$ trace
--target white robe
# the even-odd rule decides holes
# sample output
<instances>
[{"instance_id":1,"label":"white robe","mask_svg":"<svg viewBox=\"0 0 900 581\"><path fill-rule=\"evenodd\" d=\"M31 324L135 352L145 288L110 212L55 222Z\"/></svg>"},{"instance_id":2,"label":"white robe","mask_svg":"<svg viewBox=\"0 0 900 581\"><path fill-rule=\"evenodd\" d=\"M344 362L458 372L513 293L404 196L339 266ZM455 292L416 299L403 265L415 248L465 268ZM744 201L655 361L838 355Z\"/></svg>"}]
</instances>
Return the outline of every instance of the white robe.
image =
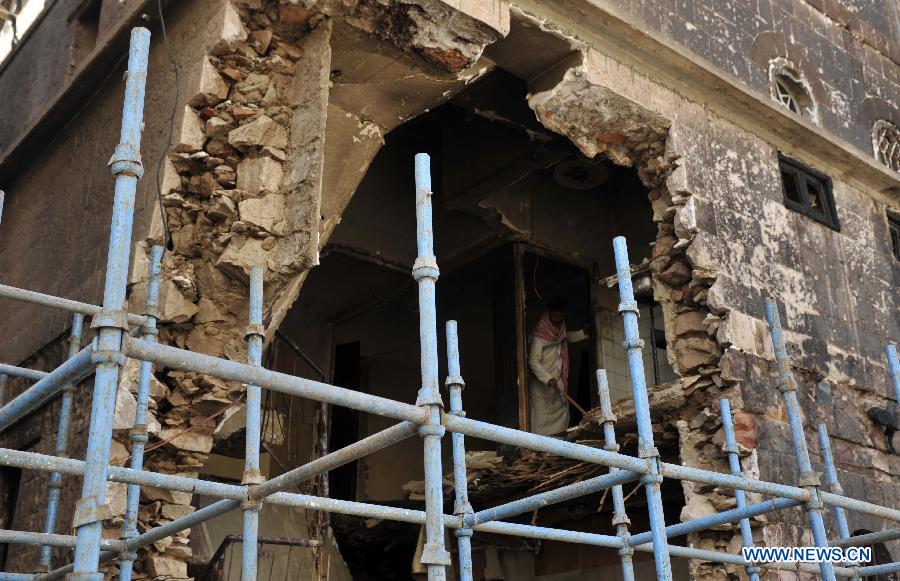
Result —
<instances>
[{"instance_id":1,"label":"white robe","mask_svg":"<svg viewBox=\"0 0 900 581\"><path fill-rule=\"evenodd\" d=\"M563 342L552 343L540 338L532 336L528 362L530 370L530 410L531 432L544 435L553 435L565 431L569 426L570 416L569 403L558 390L547 385L550 380L555 378L559 384L561 380L561 350L564 344ZM588 337L582 330L567 332L568 342L573 343L584 340Z\"/></svg>"}]
</instances>

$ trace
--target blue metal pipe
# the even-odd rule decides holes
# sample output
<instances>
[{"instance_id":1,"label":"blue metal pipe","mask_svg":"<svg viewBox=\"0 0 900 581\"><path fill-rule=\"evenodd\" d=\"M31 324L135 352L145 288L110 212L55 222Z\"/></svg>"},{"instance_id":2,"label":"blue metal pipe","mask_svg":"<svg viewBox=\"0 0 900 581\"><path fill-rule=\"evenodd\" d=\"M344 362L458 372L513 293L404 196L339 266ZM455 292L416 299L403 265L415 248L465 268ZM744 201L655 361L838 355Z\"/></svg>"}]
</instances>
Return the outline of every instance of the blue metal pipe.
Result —
<instances>
[{"instance_id":1,"label":"blue metal pipe","mask_svg":"<svg viewBox=\"0 0 900 581\"><path fill-rule=\"evenodd\" d=\"M144 461L144 452L149 436L148 432L150 392L153 370L153 363L143 360L140 365L134 422L130 433L131 449L130 468L141 471ZM146 321L143 331L143 339L151 342L156 340L161 280L162 260L165 248L161 245L151 246L145 313ZM123 537L126 541L138 536L137 525L140 495L140 485L130 484L127 489L126 510L124 520ZM124 551L120 563L120 581L132 581L133 564L137 557L136 551Z\"/></svg>"},{"instance_id":2,"label":"blue metal pipe","mask_svg":"<svg viewBox=\"0 0 900 581\"><path fill-rule=\"evenodd\" d=\"M900 404L900 359L898 359L898 353L896 345L892 344L888 344L885 348L885 353L888 364L888 371L889 377L894 393L894 397L898 404Z\"/></svg>"},{"instance_id":3,"label":"blue metal pipe","mask_svg":"<svg viewBox=\"0 0 900 581\"><path fill-rule=\"evenodd\" d=\"M672 537L707 530L720 525L733 523L744 519L779 510L800 506L803 502L791 499L777 498L714 514L667 526L667 536ZM630 545L641 545L652 541L652 533L648 531L632 535L628 541Z\"/></svg>"},{"instance_id":4,"label":"blue metal pipe","mask_svg":"<svg viewBox=\"0 0 900 581\"><path fill-rule=\"evenodd\" d=\"M635 581L632 558L633 550L629 542L630 533L629 529L630 521L626 512L622 485L618 484L612 487L613 511L613 517L612 522L616 529L618 537L623 540L623 546L618 550L622 566L624 581ZM619 452L619 446L616 441L614 425L617 417L613 414L606 369L597 369L596 374L601 411L600 424L604 434L604 449L610 452ZM610 467L610 474L614 473L620 469Z\"/></svg>"},{"instance_id":5,"label":"blue metal pipe","mask_svg":"<svg viewBox=\"0 0 900 581\"><path fill-rule=\"evenodd\" d=\"M246 424L245 447L245 465L242 482L246 486L259 486L265 481L260 471L260 450L262 417L261 406L261 387L249 383L246 388ZM264 266L252 266L250 275L249 324L246 337L248 344L248 364L255 367L261 367L264 334L263 319L263 288ZM241 581L255 581L257 576L259 519L259 514L262 504L261 499L249 499L242 504L243 516L243 533Z\"/></svg>"},{"instance_id":6,"label":"blue metal pipe","mask_svg":"<svg viewBox=\"0 0 900 581\"><path fill-rule=\"evenodd\" d=\"M866 578L879 576L880 575L886 575L895 572L900 571L900 562L894 562L885 564L860 567L855 570L855 577L866 577Z\"/></svg>"},{"instance_id":7,"label":"blue metal pipe","mask_svg":"<svg viewBox=\"0 0 900 581\"><path fill-rule=\"evenodd\" d=\"M639 479L643 475L623 470L616 470L612 472L551 490L476 512L471 519L472 524L476 524L504 519L582 496Z\"/></svg>"},{"instance_id":8,"label":"blue metal pipe","mask_svg":"<svg viewBox=\"0 0 900 581\"><path fill-rule=\"evenodd\" d=\"M261 386L274 391L342 406L368 413L422 424L426 421L427 411L413 405L300 377L293 376L238 362L192 352L135 338L125 338L124 349L128 356L140 360L151 361L172 369L195 371L223 379Z\"/></svg>"},{"instance_id":9,"label":"blue metal pipe","mask_svg":"<svg viewBox=\"0 0 900 581\"><path fill-rule=\"evenodd\" d=\"M819 492L819 479L812 466L804 432L802 418L796 391L797 387L787 352L777 305L771 298L765 300L765 310L776 358L779 373L778 386L783 398L800 475L800 484L810 492L810 498L805 507L810 523L816 547L829 547L822 512L823 506ZM835 581L834 566L829 562L822 562L819 567L824 581Z\"/></svg>"},{"instance_id":10,"label":"blue metal pipe","mask_svg":"<svg viewBox=\"0 0 900 581\"><path fill-rule=\"evenodd\" d=\"M0 432L1 432L33 411L46 401L59 393L67 384L76 384L89 375L93 367L92 361L93 351L92 346L88 346L69 359L0 409Z\"/></svg>"},{"instance_id":11,"label":"blue metal pipe","mask_svg":"<svg viewBox=\"0 0 900 581\"><path fill-rule=\"evenodd\" d=\"M464 526L455 530L458 548L459 577L461 581L473 581L473 570L471 544L472 528L468 526L467 519L474 512L468 498L464 435L459 433L451 433L451 439L454 475L454 514ZM446 381L449 393L450 415L465 417L462 401L462 393L465 383L461 374L457 322L452 320L446 323L448 374Z\"/></svg>"},{"instance_id":12,"label":"blue metal pipe","mask_svg":"<svg viewBox=\"0 0 900 581\"><path fill-rule=\"evenodd\" d=\"M736 440L733 419L729 400L724 398L720 400L720 410L723 426L725 442L723 448L728 460L731 474L742 478L743 474L740 464L739 449ZM739 521L743 547L753 547L753 541L749 518L743 518ZM744 491L740 489L734 489L736 506L739 510L745 509L747 505ZM759 581L759 568L751 564L745 568L751 581Z\"/></svg>"},{"instance_id":13,"label":"blue metal pipe","mask_svg":"<svg viewBox=\"0 0 900 581\"><path fill-rule=\"evenodd\" d=\"M843 495L843 490L839 482L830 444L830 440L824 423L818 424L818 434L825 472L826 478L826 482L833 494L839 495ZM850 538L850 533L845 512L842 507L834 507L833 511L840 539L844 540ZM860 581L859 576L853 576L851 581ZM848 566L856 564L848 563Z\"/></svg>"},{"instance_id":14,"label":"blue metal pipe","mask_svg":"<svg viewBox=\"0 0 900 581\"><path fill-rule=\"evenodd\" d=\"M54 308L93 317L100 314L103 309L99 306L28 290L0 284L0 297ZM141 316L126 312L125 316L128 323L134 325L142 325L144 321Z\"/></svg>"},{"instance_id":15,"label":"blue metal pipe","mask_svg":"<svg viewBox=\"0 0 900 581\"><path fill-rule=\"evenodd\" d=\"M129 357L151 361L172 369L188 370L211 375L227 380L255 384L274 391L342 406L376 415L420 423L425 421L422 409L412 405L364 393L227 360L128 337L124 341L124 350ZM446 414L442 419L447 430L478 438L569 458L644 473L649 470L647 464L639 459L579 444L462 417ZM738 477L686 466L662 462L660 466L664 477L696 482L726 488L740 488L746 491L771 496L777 496L804 501L809 500L809 491L799 487ZM900 511L866 502L821 492L821 498L824 503L878 517L900 522Z\"/></svg>"},{"instance_id":16,"label":"blue metal pipe","mask_svg":"<svg viewBox=\"0 0 900 581\"><path fill-rule=\"evenodd\" d=\"M672 577L661 494L662 477L658 451L655 447L642 356L643 341L639 338L638 323L638 306L634 298L627 247L625 237L619 236L613 241L620 300L619 308L624 324L625 344L633 392L638 435L638 456L647 462L649 470L641 480L644 484L653 539L654 557L658 581L671 581Z\"/></svg>"},{"instance_id":17,"label":"blue metal pipe","mask_svg":"<svg viewBox=\"0 0 900 581\"><path fill-rule=\"evenodd\" d=\"M104 575L98 571L102 522L110 514L105 499L114 410L119 370L126 360L120 346L127 327L127 318L124 312L137 181L143 173L140 157L140 140L143 123L143 108L149 48L150 34L146 28L134 28L131 37L120 140L109 163L115 179L115 188L102 309L91 324L98 329L97 348L92 358L96 368L82 497L76 507L74 523L78 538L71 581L101 581Z\"/></svg>"},{"instance_id":18,"label":"blue metal pipe","mask_svg":"<svg viewBox=\"0 0 900 581\"><path fill-rule=\"evenodd\" d=\"M187 527L232 509L247 497L247 487L203 481L182 477L111 467L110 480L221 497L238 503L215 503L209 511L190 515L191 520L168 523L165 528L149 537L142 536L128 541L129 547L134 548L144 541L155 542L160 534L174 534L182 524ZM268 498L274 504L299 507L311 510L323 510L345 514L420 524L425 523L425 512L419 511L280 492ZM491 522L474 526L480 531L578 543L617 548L622 546L622 540L617 537L500 522ZM47 470L57 469L67 474L76 475L83 473L85 462L26 452L0 449L0 464L30 469ZM742 565L747 565L740 557L715 552L670 546L671 555ZM48 575L41 575L40 579L58 578L70 570L71 566L56 570ZM445 525L453 529L461 526L457 517L445 516ZM797 566L790 564L771 564L763 567L796 571ZM844 568L836 568L838 573L848 576L854 572ZM648 552L653 550L651 545L641 545L635 549ZM103 558L114 558L114 553ZM810 570L801 565L800 570ZM777 498L776 503L785 501Z\"/></svg>"},{"instance_id":19,"label":"blue metal pipe","mask_svg":"<svg viewBox=\"0 0 900 581\"><path fill-rule=\"evenodd\" d=\"M18 377L35 381L39 381L48 375L48 372L19 367L6 364L0 364L0 373L6 376Z\"/></svg>"},{"instance_id":20,"label":"blue metal pipe","mask_svg":"<svg viewBox=\"0 0 900 581\"><path fill-rule=\"evenodd\" d=\"M418 433L418 425L411 422L403 422L398 424L321 457L270 480L259 486L251 488L250 496L254 499L260 499L283 490L370 454L404 440Z\"/></svg>"},{"instance_id":21,"label":"blue metal pipe","mask_svg":"<svg viewBox=\"0 0 900 581\"><path fill-rule=\"evenodd\" d=\"M311 510L326 511L342 514L417 524L424 524L426 516L423 511L324 498L299 494L279 493L270 497L270 501L274 504ZM611 548L620 548L624 542L616 536L577 531L566 530L497 521L475 525L476 531L530 538L566 542ZM685 558L744 566L748 565L741 556L680 546L668 545L672 555ZM810 564L780 563L762 564L765 569L812 572L818 572L818 566ZM456 528L460 526L459 520L448 515L444 519L447 527ZM636 551L654 552L651 544L634 547ZM841 573L851 574L850 569L840 568Z\"/></svg>"},{"instance_id":22,"label":"blue metal pipe","mask_svg":"<svg viewBox=\"0 0 900 581\"><path fill-rule=\"evenodd\" d=\"M829 545L839 547L866 546L881 542L887 542L900 539L900 529L896 528L887 530L853 536L843 539L832 541Z\"/></svg>"},{"instance_id":23,"label":"blue metal pipe","mask_svg":"<svg viewBox=\"0 0 900 581\"><path fill-rule=\"evenodd\" d=\"M424 441L424 464L426 508L425 539L421 560L427 567L429 581L444 581L446 577L446 566L450 564L450 554L445 550L444 539L441 440L445 430L441 422L443 404L438 385L438 356L435 288L439 273L433 246L430 158L427 154L420 153L415 156L415 189L417 236L417 255L412 274L418 285L419 302L422 387L418 393L416 405L428 410L427 422L421 425L420 434Z\"/></svg>"},{"instance_id":24,"label":"blue metal pipe","mask_svg":"<svg viewBox=\"0 0 900 581\"><path fill-rule=\"evenodd\" d=\"M63 389L54 452L55 456L65 456L67 451L69 427L71 419L75 385L67 384ZM59 501L62 483L62 475L58 472L52 472L48 484L48 509L45 522L45 532L49 534L55 533L56 527ZM81 340L83 332L84 315L75 313L73 317L69 340L68 353L67 357L70 359L76 355L80 349ZM52 567L52 548L49 544L41 547L40 562L42 566L49 571Z\"/></svg>"}]
</instances>

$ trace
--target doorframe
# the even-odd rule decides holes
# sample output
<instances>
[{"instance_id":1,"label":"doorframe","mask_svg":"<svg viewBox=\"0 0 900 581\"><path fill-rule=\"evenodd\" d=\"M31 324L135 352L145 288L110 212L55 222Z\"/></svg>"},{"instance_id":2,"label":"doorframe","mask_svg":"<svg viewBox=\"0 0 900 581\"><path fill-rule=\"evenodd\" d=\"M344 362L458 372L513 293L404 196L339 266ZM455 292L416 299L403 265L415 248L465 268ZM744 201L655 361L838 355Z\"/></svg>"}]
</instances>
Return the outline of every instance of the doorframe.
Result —
<instances>
[{"instance_id":1,"label":"doorframe","mask_svg":"<svg viewBox=\"0 0 900 581\"><path fill-rule=\"evenodd\" d=\"M603 358L602 346L599 331L599 268L596 262L583 257L568 255L530 240L520 240L513 243L514 270L514 294L516 325L517 384L519 401L519 429L530 433L530 401L527 360L527 338L525 325L526 311L526 295L523 258L526 252L560 262L585 271L588 279L589 302L593 332L589 338L593 347L590 352L592 369L596 369ZM597 391L592 389L590 395L591 407L597 407L599 403Z\"/></svg>"}]
</instances>

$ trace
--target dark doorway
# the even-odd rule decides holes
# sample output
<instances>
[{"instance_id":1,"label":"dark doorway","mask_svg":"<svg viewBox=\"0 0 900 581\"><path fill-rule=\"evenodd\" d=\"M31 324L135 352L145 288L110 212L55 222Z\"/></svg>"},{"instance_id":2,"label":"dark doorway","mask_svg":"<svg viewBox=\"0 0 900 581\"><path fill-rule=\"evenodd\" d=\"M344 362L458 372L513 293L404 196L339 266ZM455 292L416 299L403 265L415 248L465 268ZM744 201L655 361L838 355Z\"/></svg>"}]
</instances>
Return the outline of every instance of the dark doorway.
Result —
<instances>
[{"instance_id":1,"label":"dark doorway","mask_svg":"<svg viewBox=\"0 0 900 581\"><path fill-rule=\"evenodd\" d=\"M338 386L359 391L361 384L360 341L336 345L334 361L334 383ZM333 406L330 436L330 447L335 451L359 440L359 412L342 406ZM342 500L356 500L357 486L357 462L353 461L330 472L329 484L331 497Z\"/></svg>"},{"instance_id":2,"label":"dark doorway","mask_svg":"<svg viewBox=\"0 0 900 581\"><path fill-rule=\"evenodd\" d=\"M525 294L525 341L529 346L532 332L547 308L548 301L554 298L562 299L567 304L566 328L570 332L586 329L591 321L590 280L588 271L579 267L536 252L526 251L522 258L522 270ZM585 410L592 408L592 358L591 354L592 338L589 332L583 341L568 343L569 361L568 394ZM574 405L570 404L570 425L577 424L583 415Z\"/></svg>"}]
</instances>

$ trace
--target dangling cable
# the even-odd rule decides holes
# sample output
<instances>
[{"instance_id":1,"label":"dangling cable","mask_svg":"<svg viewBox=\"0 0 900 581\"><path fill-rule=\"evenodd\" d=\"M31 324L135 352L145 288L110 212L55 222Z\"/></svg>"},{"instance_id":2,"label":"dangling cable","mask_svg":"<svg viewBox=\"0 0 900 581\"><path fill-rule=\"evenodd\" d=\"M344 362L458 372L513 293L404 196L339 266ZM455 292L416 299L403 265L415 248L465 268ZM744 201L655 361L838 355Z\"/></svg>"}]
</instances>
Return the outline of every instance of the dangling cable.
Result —
<instances>
[{"instance_id":1,"label":"dangling cable","mask_svg":"<svg viewBox=\"0 0 900 581\"><path fill-rule=\"evenodd\" d=\"M533 289L536 296L539 300L543 300L541 294L538 289L537 284L537 272L539 263L540 255L535 253L535 261L533 271Z\"/></svg>"},{"instance_id":2,"label":"dangling cable","mask_svg":"<svg viewBox=\"0 0 900 581\"><path fill-rule=\"evenodd\" d=\"M164 43L169 61L173 69L175 77L175 94L170 119L166 145L159 159L156 171L156 186L161 218L164 230L165 246L170 252L174 248L165 210L163 205L162 182L162 173L164 164L173 142L174 126L178 105L180 101L180 67L175 59L168 41L166 26L163 13L162 0L157 0L157 6Z\"/></svg>"}]
</instances>

